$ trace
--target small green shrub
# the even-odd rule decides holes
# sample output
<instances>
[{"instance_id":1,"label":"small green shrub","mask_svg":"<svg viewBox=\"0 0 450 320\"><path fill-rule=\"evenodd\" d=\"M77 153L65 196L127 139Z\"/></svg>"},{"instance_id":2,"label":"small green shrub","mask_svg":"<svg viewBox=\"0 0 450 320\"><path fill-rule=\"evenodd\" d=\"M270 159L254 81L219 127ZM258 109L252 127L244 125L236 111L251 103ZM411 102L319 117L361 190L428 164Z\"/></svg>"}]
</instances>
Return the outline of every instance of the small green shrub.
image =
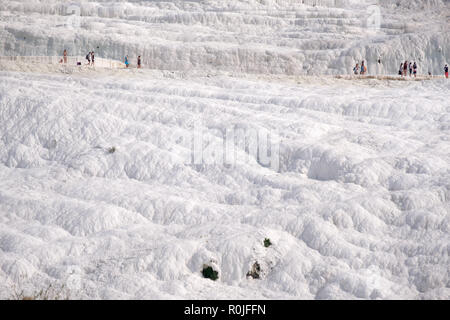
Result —
<instances>
[{"instance_id":1,"label":"small green shrub","mask_svg":"<svg viewBox=\"0 0 450 320\"><path fill-rule=\"evenodd\" d=\"M264 245L266 248L272 245L272 244L269 238L265 238L264 241Z\"/></svg>"},{"instance_id":2,"label":"small green shrub","mask_svg":"<svg viewBox=\"0 0 450 320\"><path fill-rule=\"evenodd\" d=\"M208 278L214 281L218 279L218 272L214 270L211 266L208 266L204 265L202 272L202 274L204 278Z\"/></svg>"},{"instance_id":3,"label":"small green shrub","mask_svg":"<svg viewBox=\"0 0 450 320\"><path fill-rule=\"evenodd\" d=\"M260 279L261 268L259 263L256 261L253 265L251 269L247 274L247 277L252 277L254 279Z\"/></svg>"}]
</instances>

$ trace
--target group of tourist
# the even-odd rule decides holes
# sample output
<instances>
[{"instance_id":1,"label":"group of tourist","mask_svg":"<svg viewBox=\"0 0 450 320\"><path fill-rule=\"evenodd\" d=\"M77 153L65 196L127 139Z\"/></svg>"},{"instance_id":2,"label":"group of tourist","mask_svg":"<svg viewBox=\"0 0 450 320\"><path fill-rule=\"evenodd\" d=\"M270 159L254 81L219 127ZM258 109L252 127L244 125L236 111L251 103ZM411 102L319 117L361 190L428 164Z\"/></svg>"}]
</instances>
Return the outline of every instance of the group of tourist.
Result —
<instances>
[{"instance_id":1,"label":"group of tourist","mask_svg":"<svg viewBox=\"0 0 450 320\"><path fill-rule=\"evenodd\" d=\"M412 77L412 76L417 77L418 70L418 66L416 62L408 61L410 62L406 61L400 64L400 67L398 71L398 75L402 77L407 77L409 72L409 76ZM358 62L353 68L353 74L356 75L365 75L367 72L367 66L366 68L365 63L364 59L361 63L361 66ZM448 79L448 65L446 64L444 68L444 73L446 78ZM378 63L381 64L381 59L378 59ZM431 72L428 72L428 75L431 76Z\"/></svg>"}]
</instances>

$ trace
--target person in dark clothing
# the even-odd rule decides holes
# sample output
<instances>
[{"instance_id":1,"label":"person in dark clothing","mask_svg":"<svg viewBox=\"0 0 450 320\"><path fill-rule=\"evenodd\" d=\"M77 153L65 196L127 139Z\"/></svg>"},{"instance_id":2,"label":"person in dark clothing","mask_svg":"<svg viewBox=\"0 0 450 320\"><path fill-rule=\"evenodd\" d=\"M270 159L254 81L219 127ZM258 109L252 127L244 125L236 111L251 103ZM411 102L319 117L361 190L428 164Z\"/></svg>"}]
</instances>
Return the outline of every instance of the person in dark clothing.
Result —
<instances>
[{"instance_id":1,"label":"person in dark clothing","mask_svg":"<svg viewBox=\"0 0 450 320\"><path fill-rule=\"evenodd\" d=\"M412 62L410 62L409 65L409 72L410 78L412 75L412 70L413 72L412 67Z\"/></svg>"},{"instance_id":2,"label":"person in dark clothing","mask_svg":"<svg viewBox=\"0 0 450 320\"><path fill-rule=\"evenodd\" d=\"M137 63L137 68L141 68L141 58L142 57L138 56Z\"/></svg>"},{"instance_id":3,"label":"person in dark clothing","mask_svg":"<svg viewBox=\"0 0 450 320\"><path fill-rule=\"evenodd\" d=\"M91 53L92 66L94 66L94 65L95 59L94 61L95 57L94 52L93 50Z\"/></svg>"},{"instance_id":4,"label":"person in dark clothing","mask_svg":"<svg viewBox=\"0 0 450 320\"><path fill-rule=\"evenodd\" d=\"M86 60L88 61L88 65L92 64L91 63L91 52L89 52L86 56Z\"/></svg>"},{"instance_id":5,"label":"person in dark clothing","mask_svg":"<svg viewBox=\"0 0 450 320\"><path fill-rule=\"evenodd\" d=\"M407 75L408 63L409 62L405 61L403 67L403 74L406 78Z\"/></svg>"},{"instance_id":6,"label":"person in dark clothing","mask_svg":"<svg viewBox=\"0 0 450 320\"><path fill-rule=\"evenodd\" d=\"M417 75L417 66L416 62L414 62L413 67L413 72L415 78Z\"/></svg>"},{"instance_id":7,"label":"person in dark clothing","mask_svg":"<svg viewBox=\"0 0 450 320\"><path fill-rule=\"evenodd\" d=\"M444 68L445 76L448 80L449 75L448 66L447 63Z\"/></svg>"}]
</instances>

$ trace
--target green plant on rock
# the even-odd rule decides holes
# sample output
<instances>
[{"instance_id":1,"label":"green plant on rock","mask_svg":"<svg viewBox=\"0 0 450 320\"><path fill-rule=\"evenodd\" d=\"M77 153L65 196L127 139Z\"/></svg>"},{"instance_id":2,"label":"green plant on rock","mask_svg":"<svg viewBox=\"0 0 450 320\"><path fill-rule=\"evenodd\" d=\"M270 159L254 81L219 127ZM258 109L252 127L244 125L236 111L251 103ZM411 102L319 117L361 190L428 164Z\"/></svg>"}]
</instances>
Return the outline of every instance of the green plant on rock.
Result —
<instances>
[{"instance_id":1,"label":"green plant on rock","mask_svg":"<svg viewBox=\"0 0 450 320\"><path fill-rule=\"evenodd\" d=\"M202 274L204 278L208 278L214 281L218 279L218 272L214 270L211 266L204 265L203 267Z\"/></svg>"},{"instance_id":2,"label":"green plant on rock","mask_svg":"<svg viewBox=\"0 0 450 320\"><path fill-rule=\"evenodd\" d=\"M114 146L108 149L108 153L113 154L111 153L115 153L116 149Z\"/></svg>"},{"instance_id":3,"label":"green plant on rock","mask_svg":"<svg viewBox=\"0 0 450 320\"><path fill-rule=\"evenodd\" d=\"M250 277L254 279L260 279L261 275L261 269L260 264L256 261L253 265L250 271L248 271L247 276L248 277Z\"/></svg>"},{"instance_id":4,"label":"green plant on rock","mask_svg":"<svg viewBox=\"0 0 450 320\"><path fill-rule=\"evenodd\" d=\"M264 241L264 245L266 248L272 245L272 244L269 238L265 238Z\"/></svg>"}]
</instances>

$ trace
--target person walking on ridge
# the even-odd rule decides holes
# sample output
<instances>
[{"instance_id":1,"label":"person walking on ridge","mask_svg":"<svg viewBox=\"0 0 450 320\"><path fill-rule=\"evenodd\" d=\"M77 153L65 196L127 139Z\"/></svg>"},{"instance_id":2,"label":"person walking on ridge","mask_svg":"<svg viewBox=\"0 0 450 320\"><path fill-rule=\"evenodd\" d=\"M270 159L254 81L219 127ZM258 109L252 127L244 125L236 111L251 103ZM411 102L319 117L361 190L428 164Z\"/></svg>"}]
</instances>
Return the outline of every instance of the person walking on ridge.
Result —
<instances>
[{"instance_id":1,"label":"person walking on ridge","mask_svg":"<svg viewBox=\"0 0 450 320\"><path fill-rule=\"evenodd\" d=\"M360 74L363 75L365 75L366 71L367 73L367 68L366 68L364 60L363 60L361 64L361 70Z\"/></svg>"},{"instance_id":2,"label":"person walking on ridge","mask_svg":"<svg viewBox=\"0 0 450 320\"><path fill-rule=\"evenodd\" d=\"M356 65L353 69L354 74L357 75L358 75L360 70L359 63L356 63Z\"/></svg>"},{"instance_id":3,"label":"person walking on ridge","mask_svg":"<svg viewBox=\"0 0 450 320\"><path fill-rule=\"evenodd\" d=\"M86 60L88 61L87 65L90 65L91 63L91 52L89 52L86 56Z\"/></svg>"}]
</instances>

